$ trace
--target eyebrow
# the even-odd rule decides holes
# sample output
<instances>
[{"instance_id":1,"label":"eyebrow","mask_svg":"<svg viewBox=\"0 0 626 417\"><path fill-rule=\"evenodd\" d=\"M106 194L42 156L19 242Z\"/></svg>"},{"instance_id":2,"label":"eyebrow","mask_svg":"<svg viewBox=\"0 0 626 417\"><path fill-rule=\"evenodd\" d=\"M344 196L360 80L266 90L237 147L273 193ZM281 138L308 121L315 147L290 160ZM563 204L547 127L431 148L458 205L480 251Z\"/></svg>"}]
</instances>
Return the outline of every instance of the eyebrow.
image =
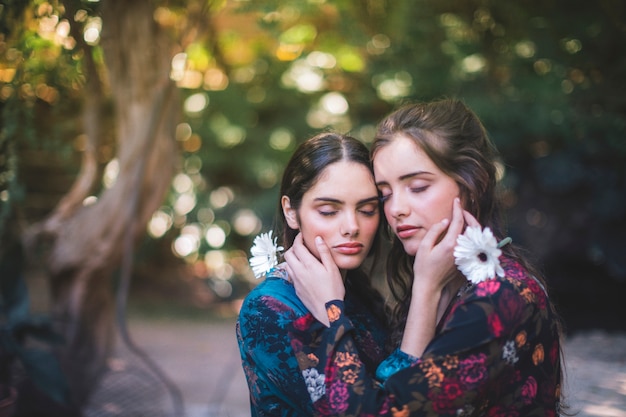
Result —
<instances>
[{"instance_id":1,"label":"eyebrow","mask_svg":"<svg viewBox=\"0 0 626 417\"><path fill-rule=\"evenodd\" d=\"M327 197L319 197L314 199L315 202L323 202L337 204L344 204L344 201L338 199ZM356 205L361 205L370 203L371 202L377 202L379 198L378 196L375 196L360 200L359 200Z\"/></svg>"},{"instance_id":2,"label":"eyebrow","mask_svg":"<svg viewBox=\"0 0 626 417\"><path fill-rule=\"evenodd\" d=\"M435 175L431 172L427 171L415 171L417 172L413 172L400 176L399 179L400 181L404 181L408 179L411 179L418 176L425 175ZM376 186L385 185L389 183L386 181L378 181L380 182L376 182Z\"/></svg>"}]
</instances>

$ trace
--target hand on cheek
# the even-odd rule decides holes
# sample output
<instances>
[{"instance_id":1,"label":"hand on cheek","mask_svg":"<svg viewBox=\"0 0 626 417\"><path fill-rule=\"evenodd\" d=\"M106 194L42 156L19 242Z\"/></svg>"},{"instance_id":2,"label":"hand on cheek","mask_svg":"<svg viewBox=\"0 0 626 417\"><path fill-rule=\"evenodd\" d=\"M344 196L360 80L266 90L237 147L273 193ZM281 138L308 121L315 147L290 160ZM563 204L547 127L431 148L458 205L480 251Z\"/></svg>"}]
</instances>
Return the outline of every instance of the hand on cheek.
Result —
<instances>
[{"instance_id":1,"label":"hand on cheek","mask_svg":"<svg viewBox=\"0 0 626 417\"><path fill-rule=\"evenodd\" d=\"M460 200L456 198L453 204L452 219L444 219L431 227L420 244L414 263L414 275L416 282L414 285L414 289L419 286L427 285L429 289L436 291L441 290L454 276L455 269L453 252L456 245L456 239L463 229L464 223L463 211L460 204Z\"/></svg>"}]
</instances>

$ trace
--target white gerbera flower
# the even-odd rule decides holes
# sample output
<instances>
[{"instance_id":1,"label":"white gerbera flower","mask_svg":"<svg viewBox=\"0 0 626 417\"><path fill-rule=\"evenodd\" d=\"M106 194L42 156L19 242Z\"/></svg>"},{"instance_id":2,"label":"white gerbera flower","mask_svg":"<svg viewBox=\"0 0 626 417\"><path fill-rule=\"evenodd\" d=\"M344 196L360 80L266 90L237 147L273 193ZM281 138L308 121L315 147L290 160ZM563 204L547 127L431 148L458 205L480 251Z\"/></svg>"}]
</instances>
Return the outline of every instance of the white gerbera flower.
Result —
<instances>
[{"instance_id":1,"label":"white gerbera flower","mask_svg":"<svg viewBox=\"0 0 626 417\"><path fill-rule=\"evenodd\" d=\"M268 233L262 233L255 237L251 251L252 257L248 260L256 278L260 278L278 264L277 253L285 249L281 246L277 246L276 242L276 238L272 239L272 230Z\"/></svg>"},{"instance_id":2,"label":"white gerbera flower","mask_svg":"<svg viewBox=\"0 0 626 417\"><path fill-rule=\"evenodd\" d=\"M500 265L499 258L501 251L497 242L492 232L488 227L482 230L478 227L467 227L465 233L461 235L457 238L457 245L454 250L455 263L459 269L469 281L476 284L487 279L494 278L496 274L500 277L504 277L504 271Z\"/></svg>"}]
</instances>

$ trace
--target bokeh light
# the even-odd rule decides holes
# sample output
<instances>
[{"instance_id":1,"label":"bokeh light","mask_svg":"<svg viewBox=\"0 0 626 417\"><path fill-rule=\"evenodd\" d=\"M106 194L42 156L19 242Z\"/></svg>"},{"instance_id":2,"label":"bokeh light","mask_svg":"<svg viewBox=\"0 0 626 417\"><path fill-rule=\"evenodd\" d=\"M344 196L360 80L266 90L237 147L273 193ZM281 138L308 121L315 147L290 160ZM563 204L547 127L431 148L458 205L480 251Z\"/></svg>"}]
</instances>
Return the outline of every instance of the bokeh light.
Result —
<instances>
[{"instance_id":1,"label":"bokeh light","mask_svg":"<svg viewBox=\"0 0 626 417\"><path fill-rule=\"evenodd\" d=\"M379 75L372 78L374 84L378 95L383 100L392 102L406 96L410 93L412 84L413 83L412 76L408 73L404 71L400 71L391 75Z\"/></svg>"},{"instance_id":2,"label":"bokeh light","mask_svg":"<svg viewBox=\"0 0 626 417\"><path fill-rule=\"evenodd\" d=\"M173 219L168 208L161 208L155 212L148 223L147 231L150 236L154 238L159 238L165 235L169 229L173 226Z\"/></svg>"},{"instance_id":3,"label":"bokeh light","mask_svg":"<svg viewBox=\"0 0 626 417\"><path fill-rule=\"evenodd\" d=\"M197 93L188 97L184 102L184 108L185 112L189 115L197 115L203 111L207 107L209 103L209 98L207 94L203 93Z\"/></svg>"},{"instance_id":4,"label":"bokeh light","mask_svg":"<svg viewBox=\"0 0 626 417\"><path fill-rule=\"evenodd\" d=\"M181 229L180 234L173 242L173 250L174 254L182 258L188 257L193 254L197 253L200 245L201 233L201 226L197 224L188 224Z\"/></svg>"},{"instance_id":5,"label":"bokeh light","mask_svg":"<svg viewBox=\"0 0 626 417\"><path fill-rule=\"evenodd\" d=\"M91 195L84 198L82 204L84 206L90 206L94 204L98 201L98 197L96 196Z\"/></svg>"},{"instance_id":6,"label":"bokeh light","mask_svg":"<svg viewBox=\"0 0 626 417\"><path fill-rule=\"evenodd\" d=\"M103 177L103 184L106 189L111 188L115 183L119 174L119 163L118 159L112 159L105 167Z\"/></svg>"},{"instance_id":7,"label":"bokeh light","mask_svg":"<svg viewBox=\"0 0 626 417\"><path fill-rule=\"evenodd\" d=\"M232 222L234 230L239 234L243 236L246 236L259 233L262 227L262 222L258 217L252 210L248 209L241 209L236 212L233 218Z\"/></svg>"},{"instance_id":8,"label":"bokeh light","mask_svg":"<svg viewBox=\"0 0 626 417\"><path fill-rule=\"evenodd\" d=\"M220 248L224 245L226 238L226 234L224 230L220 226L216 225L211 225L207 230L204 237L207 242L211 247L216 248Z\"/></svg>"},{"instance_id":9,"label":"bokeh light","mask_svg":"<svg viewBox=\"0 0 626 417\"><path fill-rule=\"evenodd\" d=\"M177 54L173 57L171 61L171 65L170 78L175 81L180 81L183 79L185 72L187 60L187 55L181 52Z\"/></svg>"},{"instance_id":10,"label":"bokeh light","mask_svg":"<svg viewBox=\"0 0 626 417\"><path fill-rule=\"evenodd\" d=\"M224 207L231 202L234 198L234 192L229 187L223 186L211 192L209 197L210 203L213 207L218 209Z\"/></svg>"},{"instance_id":11,"label":"bokeh light","mask_svg":"<svg viewBox=\"0 0 626 417\"><path fill-rule=\"evenodd\" d=\"M95 45L99 43L102 26L102 20L98 17L89 18L88 22L85 26L83 37L86 43L91 45Z\"/></svg>"},{"instance_id":12,"label":"bokeh light","mask_svg":"<svg viewBox=\"0 0 626 417\"><path fill-rule=\"evenodd\" d=\"M320 91L325 88L325 78L322 70L309 64L306 60L302 59L294 62L284 74L281 80L284 85L290 88L295 88L300 91L306 93L311 93Z\"/></svg>"},{"instance_id":13,"label":"bokeh light","mask_svg":"<svg viewBox=\"0 0 626 417\"><path fill-rule=\"evenodd\" d=\"M278 150L285 150L289 148L293 144L295 139L293 133L289 129L280 127L272 131L269 139L269 143L272 148Z\"/></svg>"}]
</instances>

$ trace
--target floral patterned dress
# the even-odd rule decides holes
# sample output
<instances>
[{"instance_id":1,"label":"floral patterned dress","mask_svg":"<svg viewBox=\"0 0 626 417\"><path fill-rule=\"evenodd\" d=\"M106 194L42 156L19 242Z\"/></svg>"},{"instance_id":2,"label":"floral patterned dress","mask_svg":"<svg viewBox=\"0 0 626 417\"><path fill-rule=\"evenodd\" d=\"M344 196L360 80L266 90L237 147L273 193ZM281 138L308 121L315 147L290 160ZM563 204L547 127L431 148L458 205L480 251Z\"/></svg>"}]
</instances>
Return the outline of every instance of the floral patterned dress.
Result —
<instances>
[{"instance_id":1,"label":"floral patterned dress","mask_svg":"<svg viewBox=\"0 0 626 417\"><path fill-rule=\"evenodd\" d=\"M279 266L270 271L263 282L250 292L244 301L236 326L237 335L244 373L248 382L252 416L309 416L314 414L312 398L316 398L315 393L309 390L309 386L316 386L315 382L304 383L312 379L322 383L314 371L305 370L301 371L291 343L291 330L294 321L303 320L311 324L316 321L297 297L293 285L287 281L287 272ZM388 336L386 330L358 300L347 293L344 308L346 319L351 325L351 349L358 353L362 365L369 375L373 375L378 365L389 354L383 350Z\"/></svg>"},{"instance_id":2,"label":"floral patterned dress","mask_svg":"<svg viewBox=\"0 0 626 417\"><path fill-rule=\"evenodd\" d=\"M385 360L378 374L388 378L378 385L366 371L359 352L354 347L353 328L346 316L344 303L335 300L327 304L331 327L327 328L303 318L295 321L292 335L294 349L303 370L320 377L307 380L308 391L314 394L314 414L322 416L482 416L503 417L554 416L558 414L560 390L560 343L556 317L548 305L547 295L539 282L525 271L518 263L503 258L504 277L484 281L472 286L452 302L421 358L404 357Z\"/></svg>"}]
</instances>

